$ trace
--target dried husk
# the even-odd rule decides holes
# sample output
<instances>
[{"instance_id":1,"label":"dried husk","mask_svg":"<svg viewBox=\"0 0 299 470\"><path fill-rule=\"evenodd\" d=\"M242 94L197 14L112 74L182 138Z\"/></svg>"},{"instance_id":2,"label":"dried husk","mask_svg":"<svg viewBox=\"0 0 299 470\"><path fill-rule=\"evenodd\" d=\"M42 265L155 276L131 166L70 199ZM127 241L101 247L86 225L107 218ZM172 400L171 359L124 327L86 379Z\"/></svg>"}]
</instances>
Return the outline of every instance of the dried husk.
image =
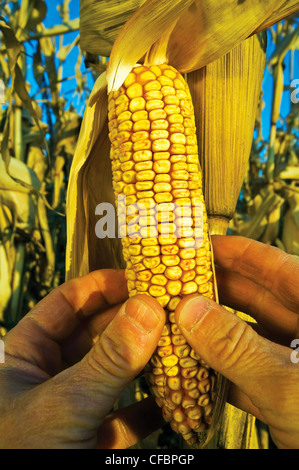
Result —
<instances>
[{"instance_id":1,"label":"dried husk","mask_svg":"<svg viewBox=\"0 0 299 470\"><path fill-rule=\"evenodd\" d=\"M261 242L268 244L275 245L279 237L280 231L280 224L284 214L286 202L285 199L278 194L276 194L276 199L269 212L267 217L267 221L266 228L261 238Z\"/></svg>"},{"instance_id":2,"label":"dried husk","mask_svg":"<svg viewBox=\"0 0 299 470\"><path fill-rule=\"evenodd\" d=\"M212 234L225 234L229 223L234 213L249 160L255 121L266 60L264 33L254 36L244 41L223 57L201 69L188 74L188 81L194 105L196 121L200 161L204 176L204 195Z\"/></svg>"},{"instance_id":3,"label":"dried husk","mask_svg":"<svg viewBox=\"0 0 299 470\"><path fill-rule=\"evenodd\" d=\"M298 1L294 0L247 0L243 1L233 0L148 0L144 2L135 0L120 2L113 0L108 1L96 0L81 0L81 22L80 26L81 46L84 51L97 55L110 56L110 61L108 79L108 90L117 89L135 62L139 61L145 54L149 55L151 62L151 45L157 58L156 52L159 48L160 63L167 62L183 73L189 72L205 66L228 52L239 43L254 34L265 29L299 9ZM115 41L119 43L120 47L112 47ZM126 28L121 28L126 22Z\"/></svg>"},{"instance_id":4,"label":"dried husk","mask_svg":"<svg viewBox=\"0 0 299 470\"><path fill-rule=\"evenodd\" d=\"M0 267L0 321L5 321L4 313L9 304L10 320L14 325L19 318L19 314L20 306L19 302L22 283L23 270L25 255L25 244L15 242L15 236L10 237L11 231L16 232L16 227L23 232L30 238L38 225L39 221L37 211L37 194L40 190L41 185L35 173L25 163L14 158L10 158L7 172L5 164L0 154L0 232L1 236L0 255L1 262ZM45 203L40 198L40 205ZM47 217L45 221L47 224Z\"/></svg>"},{"instance_id":5,"label":"dried husk","mask_svg":"<svg viewBox=\"0 0 299 470\"><path fill-rule=\"evenodd\" d=\"M286 213L284 220L283 230L282 237L282 241L286 251L291 254L299 256L299 214L298 210L299 204L299 193L296 191L289 190L286 199L288 203L289 207Z\"/></svg>"},{"instance_id":6,"label":"dried husk","mask_svg":"<svg viewBox=\"0 0 299 470\"><path fill-rule=\"evenodd\" d=\"M9 164L9 174L6 170L5 164L0 154L0 203L8 207L12 212L24 229L29 232L33 230L35 222L35 205L36 203L33 196L34 190L39 191L40 189L40 183L35 174L26 164L14 158L11 158ZM25 186L18 182L18 180L23 182Z\"/></svg>"},{"instance_id":7,"label":"dried husk","mask_svg":"<svg viewBox=\"0 0 299 470\"><path fill-rule=\"evenodd\" d=\"M121 28L130 17L146 0L122 0L121 2L116 0L109 1L97 0L80 0L80 47L85 51L97 55L109 56L114 42Z\"/></svg>"},{"instance_id":8,"label":"dried husk","mask_svg":"<svg viewBox=\"0 0 299 470\"><path fill-rule=\"evenodd\" d=\"M235 220L231 227L233 235L238 235L257 240L260 240L265 243L275 243L280 231L280 223L284 202L284 198L275 192L273 186L269 185L261 189L259 193L252 200L249 208L251 212L247 215Z\"/></svg>"},{"instance_id":9,"label":"dried husk","mask_svg":"<svg viewBox=\"0 0 299 470\"><path fill-rule=\"evenodd\" d=\"M149 54L149 59L145 61L148 64L160 64L169 62L163 53L159 53L159 59L156 50L157 45L162 44L166 49L172 35L171 32L177 22L184 14L187 8L192 5L194 0L159 0L147 0L130 18L123 27L116 39L110 55L107 70L108 92L119 89L128 74L136 62L140 61L145 54ZM150 48L154 44L154 52L153 57L150 52ZM171 65L181 71L173 62L169 61Z\"/></svg>"},{"instance_id":10,"label":"dried husk","mask_svg":"<svg viewBox=\"0 0 299 470\"><path fill-rule=\"evenodd\" d=\"M105 72L97 79L86 108L70 173L67 198L67 236L66 259L66 279L83 275L93 270L103 268L118 268L123 266L122 255L122 247L119 239L114 238L97 239L95 232L95 228L98 218L95 214L96 206L102 202L111 203L115 208L110 158L110 144L108 134L107 99L107 89L106 74Z\"/></svg>"},{"instance_id":11,"label":"dried husk","mask_svg":"<svg viewBox=\"0 0 299 470\"><path fill-rule=\"evenodd\" d=\"M12 289L11 285L12 271L12 267L14 262L14 258L15 252L12 253L11 248L12 244L10 240L5 238L0 245L0 257L1 261L0 266L0 290L1 294L0 299L0 322L4 322L4 312L8 304L11 297ZM12 216L10 211L6 205L0 204L0 233L3 234L7 233L10 229L11 224L12 220ZM0 336L1 338L1 331Z\"/></svg>"}]
</instances>

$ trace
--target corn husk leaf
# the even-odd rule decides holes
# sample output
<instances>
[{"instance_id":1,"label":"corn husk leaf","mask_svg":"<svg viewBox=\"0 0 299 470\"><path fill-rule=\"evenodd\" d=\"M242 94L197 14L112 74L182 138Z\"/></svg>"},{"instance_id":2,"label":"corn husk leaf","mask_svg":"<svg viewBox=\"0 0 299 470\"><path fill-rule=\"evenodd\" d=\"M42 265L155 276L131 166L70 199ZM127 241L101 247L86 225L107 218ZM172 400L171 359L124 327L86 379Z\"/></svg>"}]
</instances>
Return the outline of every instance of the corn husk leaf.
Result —
<instances>
[{"instance_id":1,"label":"corn husk leaf","mask_svg":"<svg viewBox=\"0 0 299 470\"><path fill-rule=\"evenodd\" d=\"M230 220L233 216L247 167L252 145L252 140L257 110L266 61L266 42L263 32L245 40L224 56L203 68L188 74L188 81L194 105L196 122L200 161L204 176L204 193L211 232L218 234L225 234Z\"/></svg>"},{"instance_id":2,"label":"corn husk leaf","mask_svg":"<svg viewBox=\"0 0 299 470\"><path fill-rule=\"evenodd\" d=\"M80 45L83 50L92 54L109 57L114 42L123 25L130 17L146 0L128 0L116 1L80 0Z\"/></svg>"},{"instance_id":3,"label":"corn husk leaf","mask_svg":"<svg viewBox=\"0 0 299 470\"><path fill-rule=\"evenodd\" d=\"M13 261L13 257L11 251L11 243L10 239L8 235L10 231L10 227L12 222L11 213L7 206L0 204L0 232L2 241L0 245L0 257L1 261L0 266L0 290L1 294L0 299L0 322L3 322L4 318L4 312L10 299L11 295L11 274Z\"/></svg>"},{"instance_id":4,"label":"corn husk leaf","mask_svg":"<svg viewBox=\"0 0 299 470\"><path fill-rule=\"evenodd\" d=\"M286 2L280 1L281 9L278 8L277 1L270 0L238 1L201 0L187 1L147 0L126 23L118 35L111 52L107 71L108 91L118 89L134 64L146 54L146 63L169 63L182 73L186 73L199 69L216 60L228 52L238 44L261 29L263 23L271 24L271 17L275 12L275 22L279 11L282 19L288 11L295 12L299 7L298 2L293 0Z\"/></svg>"},{"instance_id":5,"label":"corn husk leaf","mask_svg":"<svg viewBox=\"0 0 299 470\"><path fill-rule=\"evenodd\" d=\"M282 171L281 171L279 175L281 179L292 180L299 180L299 166L295 166L289 165Z\"/></svg>"},{"instance_id":6,"label":"corn husk leaf","mask_svg":"<svg viewBox=\"0 0 299 470\"><path fill-rule=\"evenodd\" d=\"M286 251L291 254L299 256L299 193L290 191L286 197L289 207L284 219L283 231L282 236L282 241Z\"/></svg>"},{"instance_id":7,"label":"corn husk leaf","mask_svg":"<svg viewBox=\"0 0 299 470\"><path fill-rule=\"evenodd\" d=\"M105 238L100 240L96 237L95 228L98 218L95 213L97 205L103 202L111 203L115 207L110 158L110 144L108 136L107 107L107 88L106 73L104 72L98 79L95 84L84 114L77 146L70 173L67 200L67 208L68 220L66 262L66 279L87 273L95 269L104 268L117 268L122 266L121 244L119 239Z\"/></svg>"},{"instance_id":8,"label":"corn husk leaf","mask_svg":"<svg viewBox=\"0 0 299 470\"><path fill-rule=\"evenodd\" d=\"M34 213L34 207L35 203L32 197L34 189L37 193L40 189L40 183L34 172L24 163L11 157L9 164L9 174L6 170L4 162L0 156L0 199L1 203L6 205L14 213L18 220L26 230L32 230L35 222ZM26 186L25 186L17 181L17 179L22 178L22 182L24 182Z\"/></svg>"},{"instance_id":9,"label":"corn husk leaf","mask_svg":"<svg viewBox=\"0 0 299 470\"><path fill-rule=\"evenodd\" d=\"M248 217L247 220L240 220L237 224L237 233L242 236L254 239L259 239L263 234L265 230L268 223L268 214L271 213L280 201L280 197L276 194L271 186L267 186L261 190L259 194L254 198L253 203L254 208L253 211L252 216Z\"/></svg>"},{"instance_id":10,"label":"corn husk leaf","mask_svg":"<svg viewBox=\"0 0 299 470\"><path fill-rule=\"evenodd\" d=\"M278 239L280 231L280 226L282 218L283 217L286 203L285 199L278 194L276 194L276 199L271 207L267 216L267 221L265 230L261 238L261 242L268 244L275 245L277 239Z\"/></svg>"},{"instance_id":11,"label":"corn husk leaf","mask_svg":"<svg viewBox=\"0 0 299 470\"><path fill-rule=\"evenodd\" d=\"M18 28L16 32L17 37L20 41L24 39L27 35L30 30L36 28L37 24L44 20L47 12L47 8L46 4L44 0L23 0L20 5L20 9L18 13Z\"/></svg>"},{"instance_id":12,"label":"corn husk leaf","mask_svg":"<svg viewBox=\"0 0 299 470\"><path fill-rule=\"evenodd\" d=\"M168 29L172 29L180 17L187 8L192 5L194 0L172 0L170 3L169 0L147 0L130 18L126 23L117 37L112 49L107 69L108 93L119 88L136 62L138 62L156 41L160 41L164 42L164 35L165 29L168 40L170 38ZM153 63L162 63L167 62L162 54L157 61L156 53ZM174 68L175 63L170 62Z\"/></svg>"},{"instance_id":13,"label":"corn husk leaf","mask_svg":"<svg viewBox=\"0 0 299 470\"><path fill-rule=\"evenodd\" d=\"M16 79L16 75L17 61L21 51L21 45L17 39L14 32L10 26L6 24L4 18L0 17L0 31L2 32L3 38L7 53L9 71L11 78L11 90L9 94L9 101L8 105L7 116L4 127L2 140L1 145L1 151L2 157L7 169L9 164L10 155L8 149L9 134L10 130L9 125L9 117L11 113L12 109L13 101L13 95L12 91L14 88Z\"/></svg>"},{"instance_id":14,"label":"corn husk leaf","mask_svg":"<svg viewBox=\"0 0 299 470\"><path fill-rule=\"evenodd\" d=\"M1 153L7 169L8 169L10 157L8 146L10 127L9 129L10 122L9 117L12 110L13 98L14 94L17 93L19 99L29 111L37 126L44 144L49 154L48 145L43 133L42 125L40 122L40 114L37 105L34 105L28 93L25 81L23 77L21 69L18 63L18 59L22 50L22 46L11 27L3 21L0 21L0 29L2 33L7 52L9 70L11 77L11 84L9 96L9 102L3 135L1 146Z\"/></svg>"}]
</instances>

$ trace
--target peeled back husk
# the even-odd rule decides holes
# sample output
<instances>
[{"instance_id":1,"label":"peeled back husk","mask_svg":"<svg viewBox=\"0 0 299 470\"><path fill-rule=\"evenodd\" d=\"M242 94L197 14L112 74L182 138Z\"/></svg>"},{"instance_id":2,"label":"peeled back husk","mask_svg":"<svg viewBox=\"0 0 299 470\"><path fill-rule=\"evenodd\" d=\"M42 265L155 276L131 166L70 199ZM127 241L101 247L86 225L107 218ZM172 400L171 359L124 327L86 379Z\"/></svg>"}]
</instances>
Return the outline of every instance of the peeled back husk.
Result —
<instances>
[{"instance_id":1,"label":"peeled back husk","mask_svg":"<svg viewBox=\"0 0 299 470\"><path fill-rule=\"evenodd\" d=\"M201 69L188 74L188 82L194 103L200 161L204 176L204 195L212 234L225 234L229 223L234 213L248 164L252 143L255 121L264 73L266 58L266 43L265 34L261 33L252 37L241 43L223 57Z\"/></svg>"},{"instance_id":2,"label":"peeled back husk","mask_svg":"<svg viewBox=\"0 0 299 470\"><path fill-rule=\"evenodd\" d=\"M170 64L183 74L203 67L219 58L250 36L269 27L278 21L297 11L299 7L297 0L248 0L242 1L210 0L148 0L144 2L139 0L120 2L113 0L106 2L94 0L81 0L81 19L80 30L81 46L83 50L95 55L110 56L110 71L108 77L108 90L117 89L136 62L140 61L146 54L150 57L153 50L155 56L158 48L160 56L160 64L166 62Z\"/></svg>"}]
</instances>

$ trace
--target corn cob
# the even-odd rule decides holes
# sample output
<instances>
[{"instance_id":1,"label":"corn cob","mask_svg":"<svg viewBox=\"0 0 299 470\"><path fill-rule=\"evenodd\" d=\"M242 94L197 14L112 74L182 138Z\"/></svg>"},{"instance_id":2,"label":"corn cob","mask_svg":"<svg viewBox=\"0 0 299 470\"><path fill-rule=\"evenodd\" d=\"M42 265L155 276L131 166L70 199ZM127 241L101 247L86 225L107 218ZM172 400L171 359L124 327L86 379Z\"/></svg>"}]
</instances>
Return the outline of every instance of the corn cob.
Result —
<instances>
[{"instance_id":1,"label":"corn cob","mask_svg":"<svg viewBox=\"0 0 299 470\"><path fill-rule=\"evenodd\" d=\"M123 246L123 255L126 262L126 275L130 297L142 292L155 297L165 309L167 320L157 348L147 368L147 379L152 393L161 409L165 421L170 423L173 430L181 434L189 445L195 445L201 440L200 435L210 427L215 397L215 373L201 359L187 343L175 322L175 310L182 297L195 292L215 299L214 286L207 218L202 191L202 180L198 157L194 112L188 86L183 77L171 66L165 64L157 66L135 66L119 89L109 94L108 104L109 136L111 143L111 161L116 204L120 223L119 230Z\"/></svg>"}]
</instances>

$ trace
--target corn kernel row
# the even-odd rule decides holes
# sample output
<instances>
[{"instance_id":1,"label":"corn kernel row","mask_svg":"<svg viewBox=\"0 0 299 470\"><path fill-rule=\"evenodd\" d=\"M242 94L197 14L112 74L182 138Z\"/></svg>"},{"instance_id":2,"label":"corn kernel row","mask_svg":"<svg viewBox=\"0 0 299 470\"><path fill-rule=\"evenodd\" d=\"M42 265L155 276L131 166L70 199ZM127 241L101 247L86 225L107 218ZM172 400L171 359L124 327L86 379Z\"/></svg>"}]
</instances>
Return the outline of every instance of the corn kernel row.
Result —
<instances>
[{"instance_id":1,"label":"corn kernel row","mask_svg":"<svg viewBox=\"0 0 299 470\"><path fill-rule=\"evenodd\" d=\"M185 295L197 293L214 298L213 275L211 265L211 254L207 220L202 191L202 181L199 163L193 107L187 84L181 75L169 65L135 67L127 77L122 87L108 96L109 135L111 142L111 158L113 181L123 247L129 296L144 293L155 297L166 310L167 321L156 351L149 366L151 371L148 375L149 384L166 421L191 444L197 442L197 434L209 427L213 407L215 375L187 344L174 321L174 311L179 300Z\"/></svg>"}]
</instances>

